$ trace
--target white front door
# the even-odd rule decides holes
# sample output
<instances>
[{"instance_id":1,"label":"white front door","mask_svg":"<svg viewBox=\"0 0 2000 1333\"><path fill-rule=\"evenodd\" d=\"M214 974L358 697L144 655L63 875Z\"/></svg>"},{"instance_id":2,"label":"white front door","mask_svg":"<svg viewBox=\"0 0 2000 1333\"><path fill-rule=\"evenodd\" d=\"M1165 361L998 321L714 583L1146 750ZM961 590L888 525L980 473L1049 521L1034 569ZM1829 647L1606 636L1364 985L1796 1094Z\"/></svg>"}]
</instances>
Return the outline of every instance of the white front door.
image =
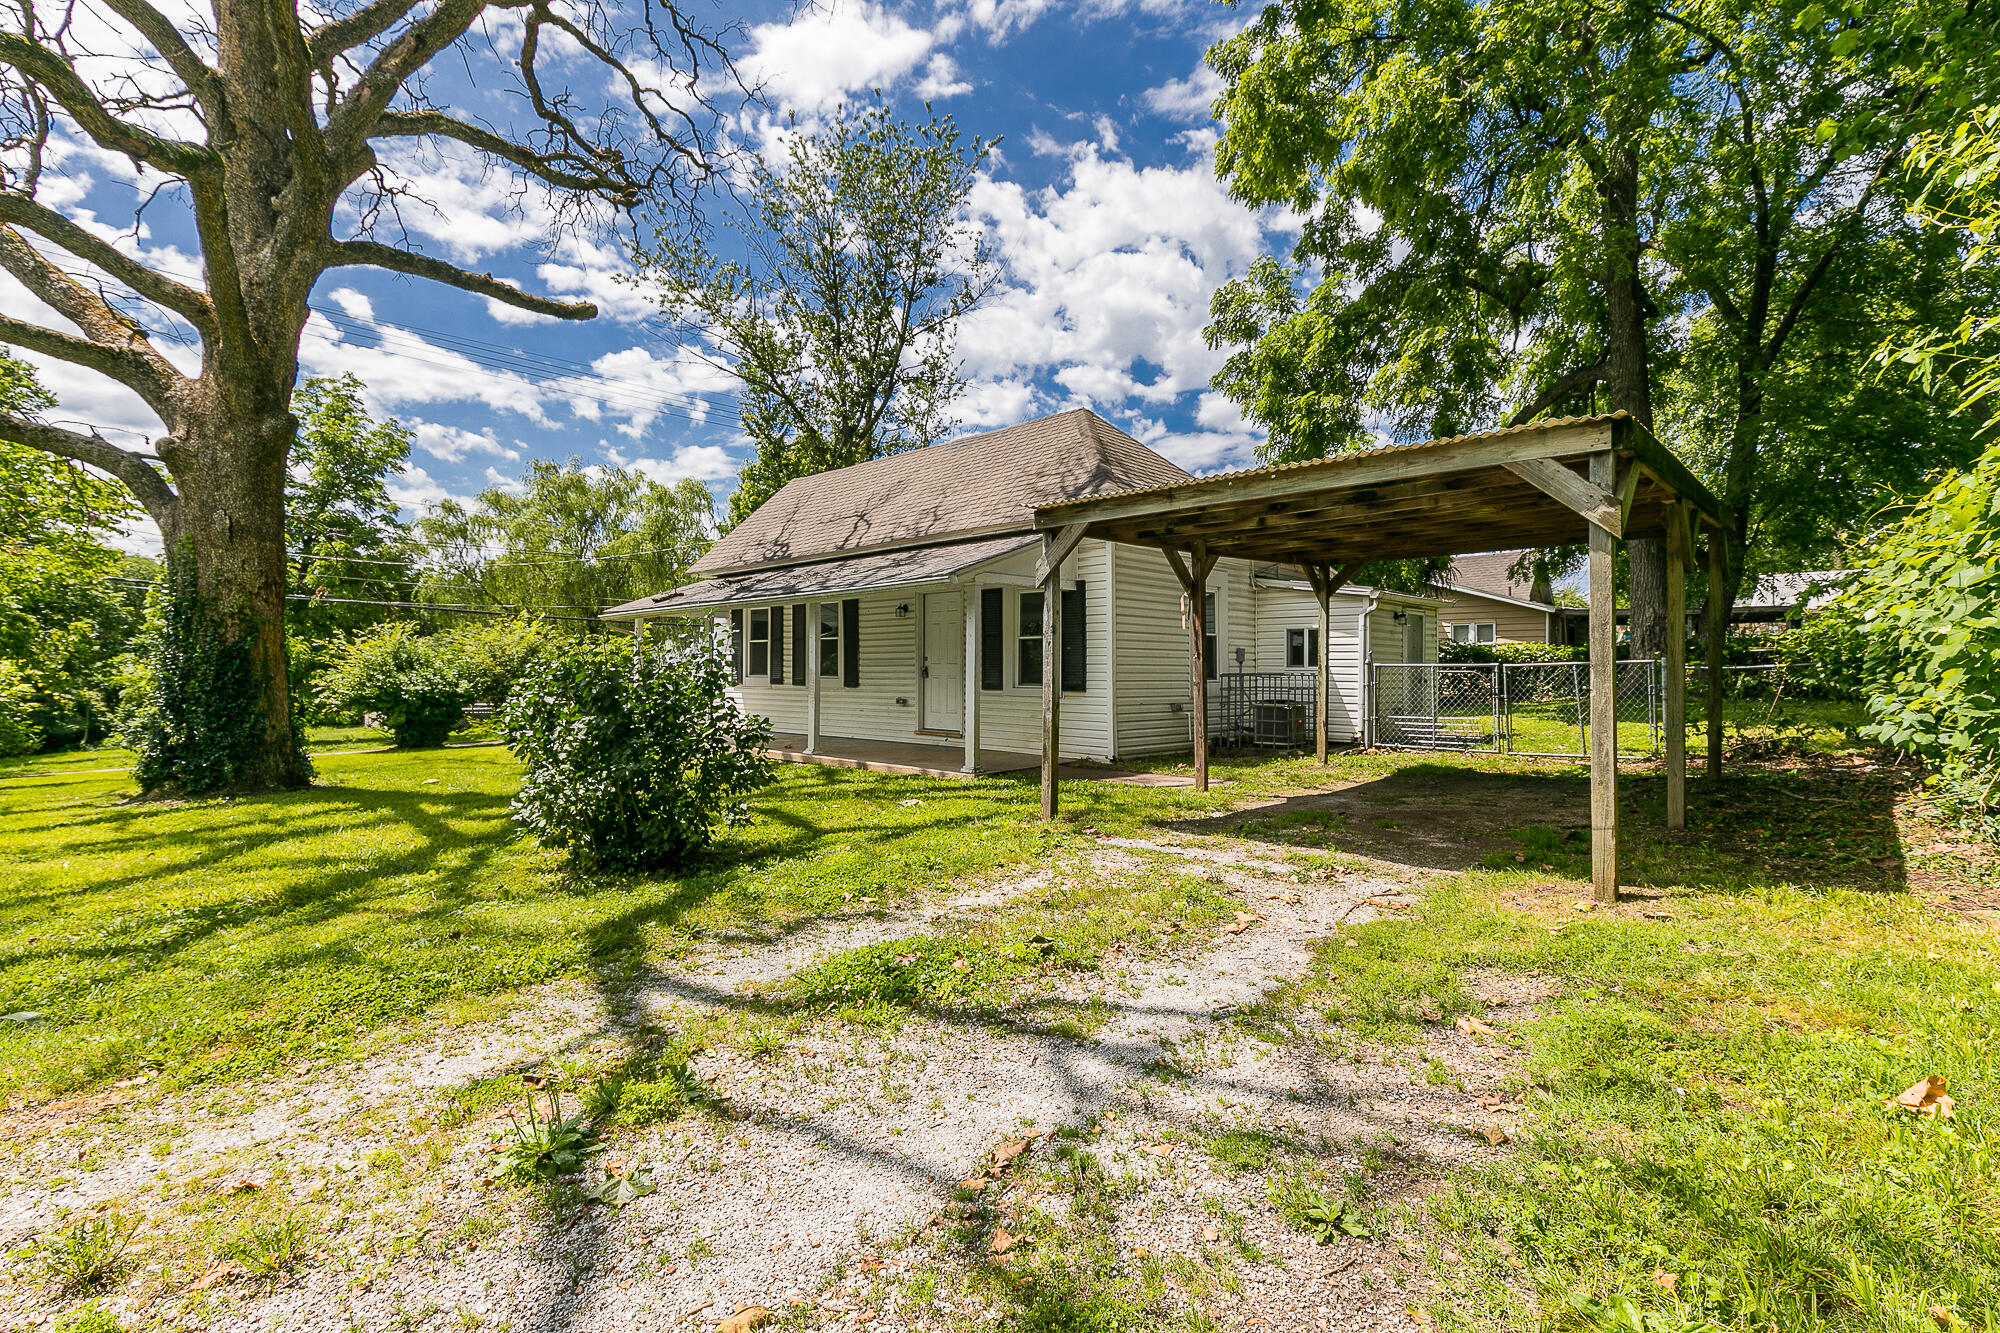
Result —
<instances>
[{"instance_id":1,"label":"white front door","mask_svg":"<svg viewBox=\"0 0 2000 1333\"><path fill-rule=\"evenodd\" d=\"M964 604L960 592L924 593L921 652L922 668L922 702L921 731L959 732L963 724L964 690Z\"/></svg>"}]
</instances>

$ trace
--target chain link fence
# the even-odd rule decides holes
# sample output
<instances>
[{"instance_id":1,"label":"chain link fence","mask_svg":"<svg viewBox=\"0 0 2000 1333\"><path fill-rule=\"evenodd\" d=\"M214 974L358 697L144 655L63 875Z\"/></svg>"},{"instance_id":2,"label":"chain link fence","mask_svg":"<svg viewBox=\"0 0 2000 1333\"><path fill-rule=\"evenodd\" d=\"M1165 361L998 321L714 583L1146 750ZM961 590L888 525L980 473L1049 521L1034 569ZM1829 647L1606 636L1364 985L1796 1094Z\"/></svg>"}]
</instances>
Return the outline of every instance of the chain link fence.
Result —
<instances>
[{"instance_id":1,"label":"chain link fence","mask_svg":"<svg viewBox=\"0 0 2000 1333\"><path fill-rule=\"evenodd\" d=\"M1589 666L1585 661L1475 664L1379 663L1372 666L1371 742L1383 747L1515 754L1527 757L1581 758L1589 754ZM1617 749L1622 758L1653 758L1661 752L1664 691L1660 662L1632 659L1615 664Z\"/></svg>"}]
</instances>

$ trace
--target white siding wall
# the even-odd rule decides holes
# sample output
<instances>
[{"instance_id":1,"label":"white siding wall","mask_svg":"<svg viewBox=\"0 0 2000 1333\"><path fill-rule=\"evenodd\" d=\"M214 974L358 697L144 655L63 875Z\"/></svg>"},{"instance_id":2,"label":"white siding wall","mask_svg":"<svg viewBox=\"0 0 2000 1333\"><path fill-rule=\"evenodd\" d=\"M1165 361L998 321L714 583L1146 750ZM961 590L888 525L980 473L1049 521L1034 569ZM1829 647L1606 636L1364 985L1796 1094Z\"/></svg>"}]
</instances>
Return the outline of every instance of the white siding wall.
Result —
<instances>
[{"instance_id":1,"label":"white siding wall","mask_svg":"<svg viewBox=\"0 0 2000 1333\"><path fill-rule=\"evenodd\" d=\"M1328 729L1331 742L1346 743L1360 738L1363 714L1362 655L1359 628L1368 594L1344 589L1335 594L1330 609L1330 683ZM1288 630L1318 626L1317 598L1308 590L1262 585L1258 586L1257 657L1265 671L1288 671L1286 648ZM1309 677L1315 673L1309 667L1298 674Z\"/></svg>"},{"instance_id":2,"label":"white siding wall","mask_svg":"<svg viewBox=\"0 0 2000 1333\"><path fill-rule=\"evenodd\" d=\"M1116 636L1116 755L1131 756L1189 751L1192 747L1191 705L1192 691L1189 633L1182 620L1181 587L1163 553L1149 547L1113 546L1117 615ZM1206 586L1217 594L1217 671L1234 670L1234 651L1239 644L1247 650L1246 669L1256 669L1255 605L1249 561L1220 560ZM1208 691L1211 724L1220 723L1220 686L1211 680Z\"/></svg>"},{"instance_id":3,"label":"white siding wall","mask_svg":"<svg viewBox=\"0 0 2000 1333\"><path fill-rule=\"evenodd\" d=\"M860 595L859 686L844 687L841 674L820 679L821 736L935 745L942 750L963 750L956 736L919 733L921 684L919 648L923 588L909 588ZM1064 563L1065 582L1084 581L1087 690L1063 695L1061 752L1065 758L1109 759L1111 752L1109 714L1111 635L1107 548L1091 541ZM979 575L963 590L975 615L981 586L1003 586L1005 687L998 691L976 690L982 749L1041 752L1041 687L1018 680L1019 593L1032 589L1033 550ZM773 684L766 676L748 678L730 692L744 710L770 718L776 731L805 732L808 686L789 684L792 652L796 651L786 603L785 683ZM909 606L908 615L897 615L897 606ZM818 623L809 611L808 632Z\"/></svg>"}]
</instances>

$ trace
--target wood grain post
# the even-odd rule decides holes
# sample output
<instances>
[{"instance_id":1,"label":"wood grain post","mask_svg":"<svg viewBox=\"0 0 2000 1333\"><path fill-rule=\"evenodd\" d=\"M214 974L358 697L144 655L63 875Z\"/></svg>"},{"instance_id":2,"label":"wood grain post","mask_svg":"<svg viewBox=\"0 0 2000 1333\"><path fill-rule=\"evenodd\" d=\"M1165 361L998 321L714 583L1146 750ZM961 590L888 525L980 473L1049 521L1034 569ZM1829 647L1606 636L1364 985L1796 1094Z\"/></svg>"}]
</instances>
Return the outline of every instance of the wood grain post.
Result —
<instances>
[{"instance_id":1,"label":"wood grain post","mask_svg":"<svg viewBox=\"0 0 2000 1333\"><path fill-rule=\"evenodd\" d=\"M1330 605L1332 572L1329 566L1308 566L1306 571L1316 597L1318 625L1318 649L1315 677L1316 690L1315 723L1316 759L1322 765L1329 763Z\"/></svg>"},{"instance_id":2,"label":"wood grain post","mask_svg":"<svg viewBox=\"0 0 2000 1333\"><path fill-rule=\"evenodd\" d=\"M818 751L821 729L821 680L823 637L820 619L824 612L822 603L808 603L808 615L807 684L805 753L814 755Z\"/></svg>"},{"instance_id":3,"label":"wood grain post","mask_svg":"<svg viewBox=\"0 0 2000 1333\"><path fill-rule=\"evenodd\" d=\"M1615 903L1619 899L1616 693L1615 538L1598 523L1589 525L1589 654L1590 796L1593 898L1600 903ZM1607 449L1590 456L1590 479L1606 490L1615 492L1617 457Z\"/></svg>"},{"instance_id":4,"label":"wood grain post","mask_svg":"<svg viewBox=\"0 0 2000 1333\"><path fill-rule=\"evenodd\" d=\"M1686 826L1686 643L1685 570L1689 555L1689 515L1686 508L1677 504L1669 508L1665 598L1668 635L1665 647L1665 753L1667 800L1667 826L1670 831L1683 831Z\"/></svg>"},{"instance_id":5,"label":"wood grain post","mask_svg":"<svg viewBox=\"0 0 2000 1333\"><path fill-rule=\"evenodd\" d=\"M1190 609L1191 691L1193 753L1196 790L1206 792L1209 788L1209 743L1206 645L1207 627L1206 602L1206 575L1211 563L1205 557L1205 551L1198 547L1193 552L1193 577L1187 591Z\"/></svg>"},{"instance_id":6,"label":"wood grain post","mask_svg":"<svg viewBox=\"0 0 2000 1333\"><path fill-rule=\"evenodd\" d=\"M1706 656L1706 743L1705 772L1709 781L1719 781L1722 775L1723 725L1723 678L1726 625L1722 592L1726 579L1726 541L1721 529L1711 529L1708 544L1708 594L1706 606L1707 635Z\"/></svg>"},{"instance_id":7,"label":"wood grain post","mask_svg":"<svg viewBox=\"0 0 2000 1333\"><path fill-rule=\"evenodd\" d=\"M1041 781L1042 815L1045 820L1054 820L1058 812L1058 773L1060 762L1060 644L1061 593L1060 559L1051 564L1042 583L1043 601L1042 614L1042 683L1043 747ZM1055 549L1056 533L1043 533L1043 550L1045 558Z\"/></svg>"},{"instance_id":8,"label":"wood grain post","mask_svg":"<svg viewBox=\"0 0 2000 1333\"><path fill-rule=\"evenodd\" d=\"M971 777L978 772L980 719L980 672L979 668L980 626L980 594L976 585L968 581L963 588L964 657L963 662L964 696L961 725L964 745L963 773Z\"/></svg>"}]
</instances>

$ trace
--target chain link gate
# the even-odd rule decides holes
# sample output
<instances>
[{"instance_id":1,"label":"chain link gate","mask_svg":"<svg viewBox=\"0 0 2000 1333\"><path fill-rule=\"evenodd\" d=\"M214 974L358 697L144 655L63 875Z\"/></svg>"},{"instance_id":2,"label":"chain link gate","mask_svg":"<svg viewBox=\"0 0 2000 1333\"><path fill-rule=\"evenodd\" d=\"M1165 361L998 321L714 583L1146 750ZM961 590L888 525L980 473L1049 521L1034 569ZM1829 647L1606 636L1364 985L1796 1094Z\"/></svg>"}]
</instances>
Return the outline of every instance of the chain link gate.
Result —
<instances>
[{"instance_id":1,"label":"chain link gate","mask_svg":"<svg viewBox=\"0 0 2000 1333\"><path fill-rule=\"evenodd\" d=\"M1373 663L1372 743L1383 747L1516 754L1524 757L1583 758L1589 754L1589 663L1581 661L1485 664ZM1615 715L1620 758L1646 759L1658 756L1662 743L1663 685L1658 661L1632 660L1617 662Z\"/></svg>"}]
</instances>

